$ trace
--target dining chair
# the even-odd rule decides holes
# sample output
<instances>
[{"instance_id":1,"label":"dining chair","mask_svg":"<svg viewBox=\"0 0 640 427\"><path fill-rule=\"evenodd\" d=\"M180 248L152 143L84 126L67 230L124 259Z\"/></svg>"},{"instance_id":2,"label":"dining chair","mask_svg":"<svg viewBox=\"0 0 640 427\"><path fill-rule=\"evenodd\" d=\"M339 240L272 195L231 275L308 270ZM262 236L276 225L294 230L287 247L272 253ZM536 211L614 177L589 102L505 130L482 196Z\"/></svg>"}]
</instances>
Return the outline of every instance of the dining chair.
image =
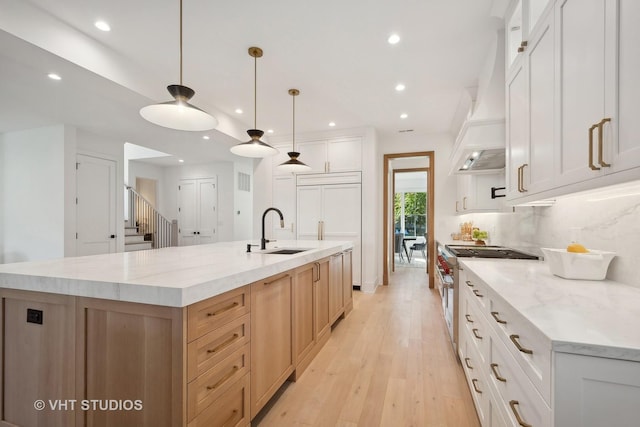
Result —
<instances>
[{"instance_id":1,"label":"dining chair","mask_svg":"<svg viewBox=\"0 0 640 427\"><path fill-rule=\"evenodd\" d=\"M403 262L404 260L403 252L404 242L404 234L402 233L395 233L394 240L394 254L398 254L399 260Z\"/></svg>"}]
</instances>

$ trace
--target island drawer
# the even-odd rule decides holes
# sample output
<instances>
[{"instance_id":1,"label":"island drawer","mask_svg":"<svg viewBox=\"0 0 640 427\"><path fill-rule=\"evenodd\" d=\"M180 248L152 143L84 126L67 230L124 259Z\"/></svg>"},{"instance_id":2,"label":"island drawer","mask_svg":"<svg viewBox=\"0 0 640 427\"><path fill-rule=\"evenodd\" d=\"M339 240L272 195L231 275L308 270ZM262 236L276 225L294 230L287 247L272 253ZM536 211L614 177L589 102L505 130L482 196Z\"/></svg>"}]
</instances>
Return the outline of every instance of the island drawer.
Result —
<instances>
[{"instance_id":1,"label":"island drawer","mask_svg":"<svg viewBox=\"0 0 640 427\"><path fill-rule=\"evenodd\" d=\"M188 384L187 389L187 405L188 419L192 420L198 415L215 402L218 398L233 394L229 391L238 380L249 372L250 364L249 356L250 352L250 346L248 343Z\"/></svg>"},{"instance_id":2,"label":"island drawer","mask_svg":"<svg viewBox=\"0 0 640 427\"><path fill-rule=\"evenodd\" d=\"M214 366L239 348L250 342L250 313L245 315L187 344L187 358L188 362L187 367L187 381L190 382Z\"/></svg>"},{"instance_id":3,"label":"island drawer","mask_svg":"<svg viewBox=\"0 0 640 427\"><path fill-rule=\"evenodd\" d=\"M190 342L212 331L237 318L249 313L250 309L250 286L245 286L188 306L188 337L187 341Z\"/></svg>"},{"instance_id":4,"label":"island drawer","mask_svg":"<svg viewBox=\"0 0 640 427\"><path fill-rule=\"evenodd\" d=\"M246 375L238 381L237 381L222 395L192 420L188 422L188 427L221 427L250 426L249 398L250 376Z\"/></svg>"}]
</instances>

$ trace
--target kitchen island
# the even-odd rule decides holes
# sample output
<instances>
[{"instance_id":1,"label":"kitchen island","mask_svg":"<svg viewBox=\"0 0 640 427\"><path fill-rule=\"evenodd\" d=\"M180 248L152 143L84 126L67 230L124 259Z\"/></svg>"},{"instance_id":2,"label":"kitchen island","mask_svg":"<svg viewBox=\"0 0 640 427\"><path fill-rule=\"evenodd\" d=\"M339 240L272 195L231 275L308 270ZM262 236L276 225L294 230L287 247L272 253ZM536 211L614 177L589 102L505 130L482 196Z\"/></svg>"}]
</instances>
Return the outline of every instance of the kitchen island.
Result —
<instances>
[{"instance_id":1,"label":"kitchen island","mask_svg":"<svg viewBox=\"0 0 640 427\"><path fill-rule=\"evenodd\" d=\"M263 251L247 252L247 241L0 265L3 377L0 399L2 406L1 426L80 426L89 425L154 426L247 425L287 379L297 379L330 336L332 324L352 309L351 242L309 241L280 241ZM268 253L277 247L305 251L286 255Z\"/></svg>"}]
</instances>

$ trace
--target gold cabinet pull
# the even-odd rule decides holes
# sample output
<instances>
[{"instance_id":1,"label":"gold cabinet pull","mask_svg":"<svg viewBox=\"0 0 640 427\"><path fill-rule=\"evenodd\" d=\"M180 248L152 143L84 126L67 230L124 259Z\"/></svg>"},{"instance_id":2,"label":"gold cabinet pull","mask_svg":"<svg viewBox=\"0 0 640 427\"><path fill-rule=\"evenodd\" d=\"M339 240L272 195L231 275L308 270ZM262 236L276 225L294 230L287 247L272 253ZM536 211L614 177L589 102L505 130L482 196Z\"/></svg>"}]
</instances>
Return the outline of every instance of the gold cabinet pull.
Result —
<instances>
[{"instance_id":1,"label":"gold cabinet pull","mask_svg":"<svg viewBox=\"0 0 640 427\"><path fill-rule=\"evenodd\" d=\"M467 210L467 207L466 203L467 197L465 197L467 196L463 197L463 210Z\"/></svg>"},{"instance_id":2,"label":"gold cabinet pull","mask_svg":"<svg viewBox=\"0 0 640 427\"><path fill-rule=\"evenodd\" d=\"M506 378L502 377L499 373L497 369L498 368L498 364L494 363L493 362L490 366L492 370L494 375L498 381L505 382L507 381Z\"/></svg>"},{"instance_id":3,"label":"gold cabinet pull","mask_svg":"<svg viewBox=\"0 0 640 427\"><path fill-rule=\"evenodd\" d=\"M215 353L219 351L223 348L226 347L234 341L239 337L239 334L235 333L234 332L233 336L226 340L222 343L212 349L208 349L207 352L208 354Z\"/></svg>"},{"instance_id":4,"label":"gold cabinet pull","mask_svg":"<svg viewBox=\"0 0 640 427\"><path fill-rule=\"evenodd\" d=\"M483 339L483 337L479 335L479 330L477 328L473 328L472 331L473 335L478 339Z\"/></svg>"},{"instance_id":5,"label":"gold cabinet pull","mask_svg":"<svg viewBox=\"0 0 640 427\"><path fill-rule=\"evenodd\" d=\"M238 306L239 304L237 301L232 304L226 307L221 309L214 312L207 313L207 317L211 317L214 316L219 315Z\"/></svg>"},{"instance_id":6,"label":"gold cabinet pull","mask_svg":"<svg viewBox=\"0 0 640 427\"><path fill-rule=\"evenodd\" d=\"M516 400L510 400L509 404L514 415L515 416L518 423L521 427L532 427L532 425L525 422L520 415L518 411L516 405L517 407L520 403Z\"/></svg>"},{"instance_id":7,"label":"gold cabinet pull","mask_svg":"<svg viewBox=\"0 0 640 427\"><path fill-rule=\"evenodd\" d=\"M473 290L474 295L475 295L480 298L484 297L484 295L479 293L481 291L477 290Z\"/></svg>"},{"instance_id":8,"label":"gold cabinet pull","mask_svg":"<svg viewBox=\"0 0 640 427\"><path fill-rule=\"evenodd\" d=\"M240 368L236 365L235 365L230 372L213 385L211 386L207 386L206 389L210 391L210 390L214 390L234 375L239 369Z\"/></svg>"},{"instance_id":9,"label":"gold cabinet pull","mask_svg":"<svg viewBox=\"0 0 640 427\"><path fill-rule=\"evenodd\" d=\"M611 118L604 118L597 124L598 130L598 163L603 167L610 167L611 165L603 161L603 128L604 124L611 121Z\"/></svg>"},{"instance_id":10,"label":"gold cabinet pull","mask_svg":"<svg viewBox=\"0 0 640 427\"><path fill-rule=\"evenodd\" d=\"M533 354L533 351L529 349L522 347L520 343L519 342L519 335L513 334L511 335L510 336L510 340L513 342L517 349L523 353L528 354Z\"/></svg>"},{"instance_id":11,"label":"gold cabinet pull","mask_svg":"<svg viewBox=\"0 0 640 427\"><path fill-rule=\"evenodd\" d=\"M467 322L471 323L475 323L474 322L471 318L469 314L465 314L465 319L466 317Z\"/></svg>"},{"instance_id":12,"label":"gold cabinet pull","mask_svg":"<svg viewBox=\"0 0 640 427\"><path fill-rule=\"evenodd\" d=\"M456 201L456 203L455 212L459 212L459 201Z\"/></svg>"},{"instance_id":13,"label":"gold cabinet pull","mask_svg":"<svg viewBox=\"0 0 640 427\"><path fill-rule=\"evenodd\" d=\"M600 170L600 167L595 166L593 162L593 132L598 126L596 123L589 128L589 145L588 160L590 169L595 170Z\"/></svg>"},{"instance_id":14,"label":"gold cabinet pull","mask_svg":"<svg viewBox=\"0 0 640 427\"><path fill-rule=\"evenodd\" d=\"M220 424L223 426L230 425L231 421L235 418L238 411L237 409L234 409L231 414L224 423Z\"/></svg>"},{"instance_id":15,"label":"gold cabinet pull","mask_svg":"<svg viewBox=\"0 0 640 427\"><path fill-rule=\"evenodd\" d=\"M470 358L469 359L468 357L464 359L465 363L465 364L467 367L467 368L472 370L474 368L469 364Z\"/></svg>"},{"instance_id":16,"label":"gold cabinet pull","mask_svg":"<svg viewBox=\"0 0 640 427\"><path fill-rule=\"evenodd\" d=\"M518 184L517 186L518 192L522 192L522 177L521 173L522 171L522 166L520 166L519 168L518 166L517 173Z\"/></svg>"},{"instance_id":17,"label":"gold cabinet pull","mask_svg":"<svg viewBox=\"0 0 640 427\"><path fill-rule=\"evenodd\" d=\"M524 51L528 44L528 41L522 41L520 45L520 47L518 47L517 51L520 53L524 52Z\"/></svg>"},{"instance_id":18,"label":"gold cabinet pull","mask_svg":"<svg viewBox=\"0 0 640 427\"><path fill-rule=\"evenodd\" d=\"M473 287L475 286L470 282L472 281L467 280L464 282L468 285L466 286Z\"/></svg>"},{"instance_id":19,"label":"gold cabinet pull","mask_svg":"<svg viewBox=\"0 0 640 427\"><path fill-rule=\"evenodd\" d=\"M479 394L482 394L482 392L477 386L477 379L472 379L472 382L474 390Z\"/></svg>"},{"instance_id":20,"label":"gold cabinet pull","mask_svg":"<svg viewBox=\"0 0 640 427\"><path fill-rule=\"evenodd\" d=\"M499 318L499 312L493 311L491 313L492 317L496 320L497 323L503 324L507 324L507 322L506 321Z\"/></svg>"},{"instance_id":21,"label":"gold cabinet pull","mask_svg":"<svg viewBox=\"0 0 640 427\"><path fill-rule=\"evenodd\" d=\"M522 181L521 188L521 192L524 192L522 193L529 191L525 188L524 183L524 168L528 166L526 163L521 166L521 173L520 171L521 177L521 183Z\"/></svg>"}]
</instances>

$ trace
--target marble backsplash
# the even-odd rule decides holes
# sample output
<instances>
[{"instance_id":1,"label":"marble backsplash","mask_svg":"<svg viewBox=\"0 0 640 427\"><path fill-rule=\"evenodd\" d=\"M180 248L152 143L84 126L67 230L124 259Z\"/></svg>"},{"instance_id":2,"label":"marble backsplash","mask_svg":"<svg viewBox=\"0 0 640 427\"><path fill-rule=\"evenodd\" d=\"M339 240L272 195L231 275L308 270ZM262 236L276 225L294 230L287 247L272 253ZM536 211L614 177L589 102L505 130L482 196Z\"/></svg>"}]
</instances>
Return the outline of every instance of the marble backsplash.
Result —
<instances>
[{"instance_id":1,"label":"marble backsplash","mask_svg":"<svg viewBox=\"0 0 640 427\"><path fill-rule=\"evenodd\" d=\"M514 247L542 247L563 248L574 239L588 248L615 252L617 254L610 265L606 278L635 286L640 287L640 182L605 188L558 198L552 207L516 207L514 213L493 213L471 214L458 217L459 222L472 221L474 225L489 231L490 237L490 244Z\"/></svg>"}]
</instances>

